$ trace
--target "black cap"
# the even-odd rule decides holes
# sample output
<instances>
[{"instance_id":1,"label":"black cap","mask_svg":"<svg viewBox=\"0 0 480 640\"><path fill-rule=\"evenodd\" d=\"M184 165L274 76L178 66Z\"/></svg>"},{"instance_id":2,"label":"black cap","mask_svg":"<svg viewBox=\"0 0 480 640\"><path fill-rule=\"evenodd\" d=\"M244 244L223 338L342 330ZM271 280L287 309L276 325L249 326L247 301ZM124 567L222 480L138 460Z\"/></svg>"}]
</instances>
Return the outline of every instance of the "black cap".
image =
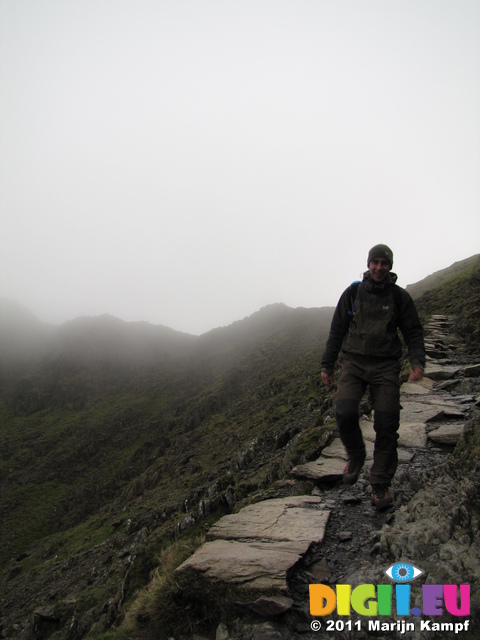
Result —
<instances>
[{"instance_id":1,"label":"black cap","mask_svg":"<svg viewBox=\"0 0 480 640\"><path fill-rule=\"evenodd\" d=\"M378 258L383 258L389 261L391 269L393 266L393 253L391 249L386 245L382 244L378 244L373 247L369 252L368 256L367 265L368 266L371 260Z\"/></svg>"}]
</instances>

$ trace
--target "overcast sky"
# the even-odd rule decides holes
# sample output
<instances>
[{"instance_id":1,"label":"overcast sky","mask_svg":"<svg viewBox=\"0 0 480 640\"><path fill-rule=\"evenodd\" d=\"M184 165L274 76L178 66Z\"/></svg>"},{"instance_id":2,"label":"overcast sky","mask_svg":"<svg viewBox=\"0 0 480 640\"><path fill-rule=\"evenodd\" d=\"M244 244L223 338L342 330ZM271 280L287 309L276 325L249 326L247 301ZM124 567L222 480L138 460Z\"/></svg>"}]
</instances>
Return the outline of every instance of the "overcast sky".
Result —
<instances>
[{"instance_id":1,"label":"overcast sky","mask_svg":"<svg viewBox=\"0 0 480 640\"><path fill-rule=\"evenodd\" d=\"M293 307L334 306L343 290L364 271L369 247L380 242L391 245L400 285L405 286L480 251L480 1L469 0L0 0L0 296L15 299L45 321L58 324L82 315L111 314L128 321L141 320L196 334L239 320L269 303L282 302Z\"/></svg>"}]
</instances>

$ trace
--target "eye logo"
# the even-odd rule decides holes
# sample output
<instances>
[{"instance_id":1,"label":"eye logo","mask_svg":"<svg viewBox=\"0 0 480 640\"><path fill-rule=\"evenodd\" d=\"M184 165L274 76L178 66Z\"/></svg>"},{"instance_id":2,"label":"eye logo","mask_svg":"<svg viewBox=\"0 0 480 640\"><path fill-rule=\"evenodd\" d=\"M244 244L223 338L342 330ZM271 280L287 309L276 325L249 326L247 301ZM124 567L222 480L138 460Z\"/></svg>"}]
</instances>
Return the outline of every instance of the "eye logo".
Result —
<instances>
[{"instance_id":1,"label":"eye logo","mask_svg":"<svg viewBox=\"0 0 480 640\"><path fill-rule=\"evenodd\" d=\"M411 581L419 576L424 573L423 571L413 565L406 563L395 563L388 568L385 573L390 579L396 582L402 583L406 583Z\"/></svg>"}]
</instances>

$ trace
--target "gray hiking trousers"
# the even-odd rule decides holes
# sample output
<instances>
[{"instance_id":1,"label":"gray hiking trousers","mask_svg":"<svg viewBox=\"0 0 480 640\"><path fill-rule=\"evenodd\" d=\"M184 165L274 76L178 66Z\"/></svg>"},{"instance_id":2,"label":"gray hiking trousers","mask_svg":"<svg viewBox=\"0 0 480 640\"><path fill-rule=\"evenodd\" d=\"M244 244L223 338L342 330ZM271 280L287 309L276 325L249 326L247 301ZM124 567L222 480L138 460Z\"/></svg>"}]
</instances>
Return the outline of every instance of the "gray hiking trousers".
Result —
<instances>
[{"instance_id":1,"label":"gray hiking trousers","mask_svg":"<svg viewBox=\"0 0 480 640\"><path fill-rule=\"evenodd\" d=\"M338 428L349 459L365 459L365 445L359 423L359 405L368 385L373 402L375 441L373 463L370 473L370 484L390 484L396 470L398 461L397 450L398 431L400 418L400 362L393 359L388 360L363 356L345 356L337 388L335 400L335 411Z\"/></svg>"}]
</instances>

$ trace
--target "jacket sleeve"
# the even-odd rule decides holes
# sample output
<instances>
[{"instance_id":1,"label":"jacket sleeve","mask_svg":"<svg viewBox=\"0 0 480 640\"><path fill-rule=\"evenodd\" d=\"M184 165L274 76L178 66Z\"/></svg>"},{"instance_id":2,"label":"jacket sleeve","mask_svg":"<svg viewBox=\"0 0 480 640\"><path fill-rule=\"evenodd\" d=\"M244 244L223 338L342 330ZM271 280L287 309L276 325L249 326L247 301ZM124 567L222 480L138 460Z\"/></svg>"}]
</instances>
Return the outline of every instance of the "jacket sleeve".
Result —
<instances>
[{"instance_id":1,"label":"jacket sleeve","mask_svg":"<svg viewBox=\"0 0 480 640\"><path fill-rule=\"evenodd\" d=\"M339 300L333 316L329 334L324 352L322 356L321 364L322 370L324 370L329 374L333 373L336 361L345 336L348 331L350 324L350 317L349 313L350 305L350 288L346 288Z\"/></svg>"},{"instance_id":2,"label":"jacket sleeve","mask_svg":"<svg viewBox=\"0 0 480 640\"><path fill-rule=\"evenodd\" d=\"M408 353L411 367L414 368L418 367L425 369L426 356L425 351L423 330L416 307L409 293L402 289L399 326L408 349Z\"/></svg>"}]
</instances>

